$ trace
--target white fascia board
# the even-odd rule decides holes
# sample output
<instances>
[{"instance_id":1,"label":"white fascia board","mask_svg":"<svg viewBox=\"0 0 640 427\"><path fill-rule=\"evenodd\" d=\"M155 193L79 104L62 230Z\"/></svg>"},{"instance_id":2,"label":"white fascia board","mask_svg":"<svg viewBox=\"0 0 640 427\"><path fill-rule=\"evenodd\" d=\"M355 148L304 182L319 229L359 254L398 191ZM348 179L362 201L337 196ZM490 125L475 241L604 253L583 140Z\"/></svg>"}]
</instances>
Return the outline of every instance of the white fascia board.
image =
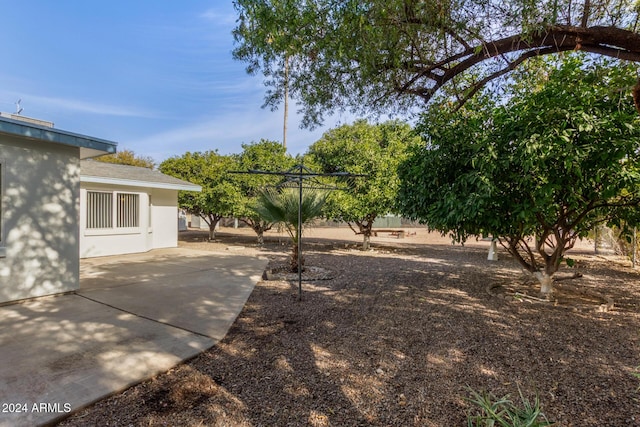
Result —
<instances>
[{"instance_id":1,"label":"white fascia board","mask_svg":"<svg viewBox=\"0 0 640 427\"><path fill-rule=\"evenodd\" d=\"M83 183L91 183L115 185L137 187L167 189L174 190L195 191L199 192L202 191L202 187L194 184L174 184L155 182L132 180L108 178L104 177L87 176L81 175L79 180Z\"/></svg>"}]
</instances>

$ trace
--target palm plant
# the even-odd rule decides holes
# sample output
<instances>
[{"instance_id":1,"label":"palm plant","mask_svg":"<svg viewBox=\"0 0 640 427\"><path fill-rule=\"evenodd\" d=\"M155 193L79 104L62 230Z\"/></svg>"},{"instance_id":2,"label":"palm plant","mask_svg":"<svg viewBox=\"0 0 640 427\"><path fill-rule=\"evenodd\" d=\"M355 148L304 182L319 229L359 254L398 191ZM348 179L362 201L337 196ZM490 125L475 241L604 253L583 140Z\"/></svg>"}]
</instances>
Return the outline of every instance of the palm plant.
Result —
<instances>
[{"instance_id":1,"label":"palm plant","mask_svg":"<svg viewBox=\"0 0 640 427\"><path fill-rule=\"evenodd\" d=\"M301 204L299 190L295 188L284 188L279 191L273 190L265 190L259 195L256 203L252 209L265 221L282 225L290 236L292 245L292 254L290 258L290 268L292 272L298 272L298 242L301 237L298 232L298 220L300 215L302 226L308 225L311 221L322 216L322 209L326 200L326 192L315 190L306 190L302 191ZM304 266L304 259L300 258L300 265Z\"/></svg>"}]
</instances>

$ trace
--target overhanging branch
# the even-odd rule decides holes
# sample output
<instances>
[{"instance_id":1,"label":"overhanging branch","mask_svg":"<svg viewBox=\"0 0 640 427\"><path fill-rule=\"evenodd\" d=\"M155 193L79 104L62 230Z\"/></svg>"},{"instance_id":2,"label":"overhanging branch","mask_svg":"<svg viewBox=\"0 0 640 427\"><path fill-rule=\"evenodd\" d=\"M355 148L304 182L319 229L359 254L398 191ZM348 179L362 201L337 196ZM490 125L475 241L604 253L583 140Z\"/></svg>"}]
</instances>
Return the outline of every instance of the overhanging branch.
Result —
<instances>
[{"instance_id":1,"label":"overhanging branch","mask_svg":"<svg viewBox=\"0 0 640 427\"><path fill-rule=\"evenodd\" d=\"M476 65L488 59L520 52L520 55L505 67L479 80L467 89L469 93L462 98L462 103L468 99L489 82L509 72L528 58L572 50L582 50L619 59L640 62L640 33L615 27L595 26L586 28L565 25L563 26L549 26L531 34L519 34L492 41L484 42L474 46L461 44L464 49L459 53L450 55L438 62L411 67L416 71L404 84L396 86L395 90L400 94L409 94L419 96L427 101L443 86L457 76L467 71ZM640 99L640 83L638 84L636 99Z\"/></svg>"},{"instance_id":2,"label":"overhanging branch","mask_svg":"<svg viewBox=\"0 0 640 427\"><path fill-rule=\"evenodd\" d=\"M533 57L558 52L558 50L554 48L543 48L537 50L529 51L519 56L516 60L509 62L507 66L497 71L474 83L468 87L466 92L463 97L461 97L457 110L461 107L489 82L503 75L504 75L518 67L524 61ZM572 50L569 46L564 50Z\"/></svg>"}]
</instances>

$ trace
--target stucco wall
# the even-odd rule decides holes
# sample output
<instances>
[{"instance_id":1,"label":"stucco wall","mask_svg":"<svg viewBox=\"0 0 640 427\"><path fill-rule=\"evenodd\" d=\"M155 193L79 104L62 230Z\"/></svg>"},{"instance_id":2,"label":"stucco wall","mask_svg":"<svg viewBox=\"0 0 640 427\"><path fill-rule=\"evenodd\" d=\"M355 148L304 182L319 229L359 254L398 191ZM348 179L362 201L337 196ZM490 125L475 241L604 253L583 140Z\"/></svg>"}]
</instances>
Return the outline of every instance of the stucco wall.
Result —
<instances>
[{"instance_id":1,"label":"stucco wall","mask_svg":"<svg viewBox=\"0 0 640 427\"><path fill-rule=\"evenodd\" d=\"M82 183L80 195L80 257L83 258L145 252L153 249L177 246L177 191L148 188L101 184ZM140 199L140 220L139 225L136 229L122 230L117 229L105 230L91 230L86 228L86 196L87 190L100 191L114 191L139 194Z\"/></svg>"},{"instance_id":2,"label":"stucco wall","mask_svg":"<svg viewBox=\"0 0 640 427\"><path fill-rule=\"evenodd\" d=\"M2 163L2 225L1 235L2 245L0 261L0 302L17 300L75 290L79 288L79 233L78 229L79 207L79 149L4 135L0 135L0 159Z\"/></svg>"},{"instance_id":3,"label":"stucco wall","mask_svg":"<svg viewBox=\"0 0 640 427\"><path fill-rule=\"evenodd\" d=\"M177 190L171 190L153 189L152 196L152 222L151 226L153 239L152 244L154 249L160 248L173 247L177 246L178 229Z\"/></svg>"}]
</instances>

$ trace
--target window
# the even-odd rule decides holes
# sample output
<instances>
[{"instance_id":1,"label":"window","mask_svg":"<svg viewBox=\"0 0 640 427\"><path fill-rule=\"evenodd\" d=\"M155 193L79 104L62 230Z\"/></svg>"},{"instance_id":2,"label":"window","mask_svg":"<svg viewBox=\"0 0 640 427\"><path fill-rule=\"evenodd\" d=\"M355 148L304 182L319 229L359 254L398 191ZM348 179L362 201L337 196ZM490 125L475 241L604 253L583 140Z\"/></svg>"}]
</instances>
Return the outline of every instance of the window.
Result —
<instances>
[{"instance_id":1,"label":"window","mask_svg":"<svg viewBox=\"0 0 640 427\"><path fill-rule=\"evenodd\" d=\"M117 227L123 228L139 227L139 194L123 193L117 193L118 206L117 207Z\"/></svg>"},{"instance_id":2,"label":"window","mask_svg":"<svg viewBox=\"0 0 640 427\"><path fill-rule=\"evenodd\" d=\"M110 192L103 192L87 191L87 228L89 229L112 228L113 220L113 210L112 206L113 194Z\"/></svg>"},{"instance_id":3,"label":"window","mask_svg":"<svg viewBox=\"0 0 640 427\"><path fill-rule=\"evenodd\" d=\"M139 194L131 193L110 192L96 191L87 191L87 216L86 229L105 229L114 228L114 218L116 219L115 224L115 228L132 228L139 227L139 217L140 213L139 202Z\"/></svg>"}]
</instances>

